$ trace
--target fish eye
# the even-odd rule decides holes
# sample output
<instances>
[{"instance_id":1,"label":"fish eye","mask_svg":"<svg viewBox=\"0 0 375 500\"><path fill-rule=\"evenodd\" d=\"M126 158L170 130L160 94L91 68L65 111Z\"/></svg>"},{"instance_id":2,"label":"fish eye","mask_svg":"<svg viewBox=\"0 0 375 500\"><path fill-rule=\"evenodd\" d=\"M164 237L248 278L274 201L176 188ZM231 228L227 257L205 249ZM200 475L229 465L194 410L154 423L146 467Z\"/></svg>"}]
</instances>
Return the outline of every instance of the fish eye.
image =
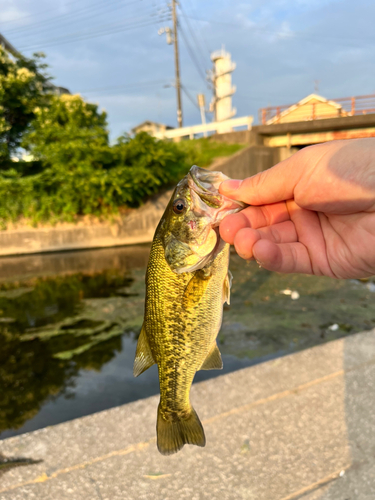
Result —
<instances>
[{"instance_id":1,"label":"fish eye","mask_svg":"<svg viewBox=\"0 0 375 500\"><path fill-rule=\"evenodd\" d=\"M181 198L177 199L173 202L173 211L177 214L182 214L185 210L187 205L185 200Z\"/></svg>"}]
</instances>

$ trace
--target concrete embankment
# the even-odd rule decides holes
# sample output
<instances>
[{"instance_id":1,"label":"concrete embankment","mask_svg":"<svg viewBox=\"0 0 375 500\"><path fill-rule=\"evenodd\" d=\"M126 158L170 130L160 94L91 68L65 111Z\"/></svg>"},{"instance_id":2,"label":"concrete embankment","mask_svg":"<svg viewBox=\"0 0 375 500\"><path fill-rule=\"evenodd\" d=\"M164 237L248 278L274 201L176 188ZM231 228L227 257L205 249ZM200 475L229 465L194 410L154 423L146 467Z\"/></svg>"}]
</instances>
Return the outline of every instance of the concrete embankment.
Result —
<instances>
[{"instance_id":1,"label":"concrete embankment","mask_svg":"<svg viewBox=\"0 0 375 500\"><path fill-rule=\"evenodd\" d=\"M375 417L374 398L375 376L375 329L193 385L192 402L204 425L207 441L206 448L187 446L175 456L163 457L157 452L155 442L155 426L158 397L153 397L52 427L5 440L0 443L0 453L9 458L29 458L40 463L16 468L0 474L0 500L94 500L163 500L206 499L234 500L239 499L274 500L373 500L375 496Z\"/></svg>"},{"instance_id":2,"label":"concrete embankment","mask_svg":"<svg viewBox=\"0 0 375 500\"><path fill-rule=\"evenodd\" d=\"M138 244L152 241L155 229L161 217L173 191L168 191L158 196L155 196L139 209L132 212L128 215L112 223L105 223L86 225L79 225L67 224L56 227L38 228L29 227L12 230L0 231L0 256L62 251L130 245ZM263 146L254 146L245 148L229 158L225 158L215 162L212 167L219 169L232 178L242 178L252 175L273 165L273 154L271 149Z\"/></svg>"}]
</instances>

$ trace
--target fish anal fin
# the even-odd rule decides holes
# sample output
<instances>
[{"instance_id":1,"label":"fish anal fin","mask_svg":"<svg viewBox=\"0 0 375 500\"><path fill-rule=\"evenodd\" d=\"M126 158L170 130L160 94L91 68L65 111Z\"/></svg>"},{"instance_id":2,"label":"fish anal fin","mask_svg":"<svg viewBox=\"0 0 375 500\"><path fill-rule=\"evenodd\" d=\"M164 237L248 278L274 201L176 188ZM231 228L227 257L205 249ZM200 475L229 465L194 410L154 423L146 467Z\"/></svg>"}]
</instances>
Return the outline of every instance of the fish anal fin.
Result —
<instances>
[{"instance_id":1,"label":"fish anal fin","mask_svg":"<svg viewBox=\"0 0 375 500\"><path fill-rule=\"evenodd\" d=\"M159 403L157 419L157 446L160 453L164 455L170 455L177 452L186 444L191 444L204 447L206 442L205 437L204 430L199 418L192 407L189 415L185 418L170 420L165 419L163 415Z\"/></svg>"},{"instance_id":2,"label":"fish anal fin","mask_svg":"<svg viewBox=\"0 0 375 500\"><path fill-rule=\"evenodd\" d=\"M202 364L200 368L200 370L222 369L223 365L220 351L216 343L215 343L205 360Z\"/></svg>"},{"instance_id":3,"label":"fish anal fin","mask_svg":"<svg viewBox=\"0 0 375 500\"><path fill-rule=\"evenodd\" d=\"M230 302L230 291L232 283L232 279L233 279L232 273L228 270L228 272L225 278L223 285L223 303L226 302L229 306Z\"/></svg>"},{"instance_id":4,"label":"fish anal fin","mask_svg":"<svg viewBox=\"0 0 375 500\"><path fill-rule=\"evenodd\" d=\"M143 324L138 340L135 357L133 371L134 377L138 376L149 368L155 364L146 334L145 327Z\"/></svg>"}]
</instances>

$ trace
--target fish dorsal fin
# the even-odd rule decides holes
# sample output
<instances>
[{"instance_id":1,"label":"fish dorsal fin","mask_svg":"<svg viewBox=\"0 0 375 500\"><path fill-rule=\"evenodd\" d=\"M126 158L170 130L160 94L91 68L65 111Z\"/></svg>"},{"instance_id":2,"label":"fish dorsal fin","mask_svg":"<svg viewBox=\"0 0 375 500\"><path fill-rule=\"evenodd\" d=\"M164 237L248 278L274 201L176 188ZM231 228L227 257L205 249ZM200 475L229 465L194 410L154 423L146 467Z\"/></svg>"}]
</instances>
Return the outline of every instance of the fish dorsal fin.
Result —
<instances>
[{"instance_id":1,"label":"fish dorsal fin","mask_svg":"<svg viewBox=\"0 0 375 500\"><path fill-rule=\"evenodd\" d=\"M221 354L216 343L213 346L213 347L200 368L200 370L221 369L223 368L222 357L221 359Z\"/></svg>"},{"instance_id":2,"label":"fish dorsal fin","mask_svg":"<svg viewBox=\"0 0 375 500\"><path fill-rule=\"evenodd\" d=\"M232 284L232 280L233 278L232 274L228 269L228 272L225 278L223 286L223 303L226 302L227 302L228 306L230 303L230 289Z\"/></svg>"},{"instance_id":3,"label":"fish dorsal fin","mask_svg":"<svg viewBox=\"0 0 375 500\"><path fill-rule=\"evenodd\" d=\"M149 368L155 364L148 341L146 334L145 327L143 324L138 340L135 357L133 371L134 377L138 376Z\"/></svg>"},{"instance_id":4,"label":"fish dorsal fin","mask_svg":"<svg viewBox=\"0 0 375 500\"><path fill-rule=\"evenodd\" d=\"M212 274L206 273L204 269L196 271L194 275L189 282L186 287L183 296L183 306L185 310L195 306L199 303L206 291L209 282Z\"/></svg>"}]
</instances>

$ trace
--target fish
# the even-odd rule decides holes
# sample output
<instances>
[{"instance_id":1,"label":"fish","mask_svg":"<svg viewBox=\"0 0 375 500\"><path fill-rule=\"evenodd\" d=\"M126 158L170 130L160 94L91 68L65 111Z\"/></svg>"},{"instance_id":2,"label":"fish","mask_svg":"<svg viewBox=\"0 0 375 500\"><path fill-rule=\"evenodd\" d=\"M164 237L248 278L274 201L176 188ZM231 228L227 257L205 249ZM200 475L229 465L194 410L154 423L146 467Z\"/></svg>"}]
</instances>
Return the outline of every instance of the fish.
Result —
<instances>
[{"instance_id":1,"label":"fish","mask_svg":"<svg viewBox=\"0 0 375 500\"><path fill-rule=\"evenodd\" d=\"M134 377L138 376L156 363L158 367L160 390L160 400L157 413L157 446L160 453L166 455L177 453L186 443L204 447L206 442L203 426L190 401L190 389L196 372L200 370L222 369L223 365L216 339L222 323L223 305L230 302L231 275L228 268L230 246L221 239L218 226L225 216L242 210L247 205L221 195L218 189L221 182L229 178L223 173L204 169L194 165L187 174L177 185L155 232L146 273L146 292L144 322L138 339L134 364Z\"/></svg>"}]
</instances>

